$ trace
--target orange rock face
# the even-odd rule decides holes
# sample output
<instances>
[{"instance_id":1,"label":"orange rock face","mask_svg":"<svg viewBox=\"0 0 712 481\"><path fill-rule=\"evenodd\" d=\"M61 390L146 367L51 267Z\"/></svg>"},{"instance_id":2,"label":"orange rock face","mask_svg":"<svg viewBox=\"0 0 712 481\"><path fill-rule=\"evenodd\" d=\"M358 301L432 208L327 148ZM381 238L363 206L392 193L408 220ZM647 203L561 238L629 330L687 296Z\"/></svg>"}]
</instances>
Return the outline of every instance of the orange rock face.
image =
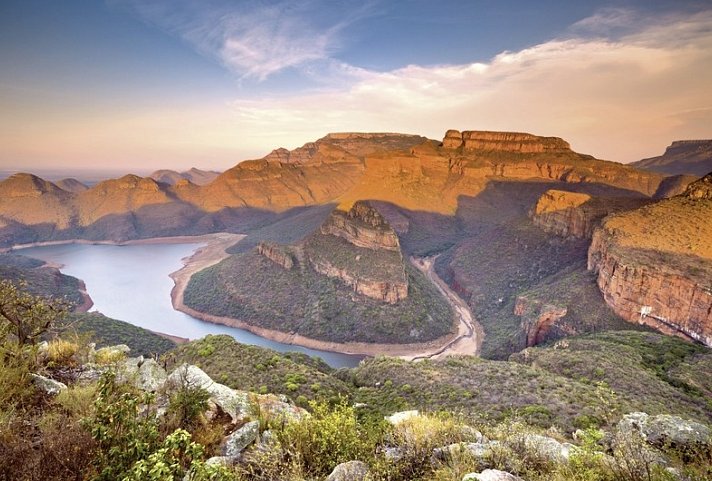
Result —
<instances>
[{"instance_id":1,"label":"orange rock face","mask_svg":"<svg viewBox=\"0 0 712 481\"><path fill-rule=\"evenodd\" d=\"M591 238L594 230L605 216L615 212L636 208L648 202L643 199L618 199L594 197L585 194L556 190L549 190L542 195L530 213L530 217L535 225L550 233L563 237Z\"/></svg>"},{"instance_id":2,"label":"orange rock face","mask_svg":"<svg viewBox=\"0 0 712 481\"><path fill-rule=\"evenodd\" d=\"M532 347L544 341L549 330L568 313L567 307L544 304L537 300L532 300L524 296L519 296L516 300L514 311L515 315L522 317L521 325L527 339L526 344L527 347Z\"/></svg>"},{"instance_id":3,"label":"orange rock face","mask_svg":"<svg viewBox=\"0 0 712 481\"><path fill-rule=\"evenodd\" d=\"M397 235L379 212L366 203L359 201L347 212L339 210L334 210L327 220L321 227L321 233L340 237L345 239L353 245L370 249L384 249L400 252L400 245Z\"/></svg>"},{"instance_id":4,"label":"orange rock face","mask_svg":"<svg viewBox=\"0 0 712 481\"><path fill-rule=\"evenodd\" d=\"M462 148L467 151L491 151L530 153L553 152L570 152L570 145L562 139L555 137L542 137L526 133L481 131L465 131L461 133L456 130L448 130L442 144L444 148Z\"/></svg>"},{"instance_id":5,"label":"orange rock face","mask_svg":"<svg viewBox=\"0 0 712 481\"><path fill-rule=\"evenodd\" d=\"M667 333L684 336L712 346L712 222L712 174L690 185L684 194L642 208L608 217L594 233L588 257L588 268L597 271L597 282L607 303L621 316L629 321L648 325Z\"/></svg>"},{"instance_id":6,"label":"orange rock face","mask_svg":"<svg viewBox=\"0 0 712 481\"><path fill-rule=\"evenodd\" d=\"M336 209L322 225L319 232L306 241L305 249L311 267L317 272L328 277L337 278L362 295L394 304L408 296L408 283L398 237L386 220L373 206L366 202L357 201L347 213Z\"/></svg>"}]
</instances>

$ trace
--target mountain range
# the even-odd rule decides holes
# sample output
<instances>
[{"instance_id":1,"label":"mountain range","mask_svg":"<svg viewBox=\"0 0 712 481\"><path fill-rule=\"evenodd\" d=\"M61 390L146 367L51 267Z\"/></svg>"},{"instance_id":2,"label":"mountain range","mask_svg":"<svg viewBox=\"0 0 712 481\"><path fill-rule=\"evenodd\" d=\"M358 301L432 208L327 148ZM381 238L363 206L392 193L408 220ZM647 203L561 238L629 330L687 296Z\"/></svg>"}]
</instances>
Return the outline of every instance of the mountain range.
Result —
<instances>
[{"instance_id":1,"label":"mountain range","mask_svg":"<svg viewBox=\"0 0 712 481\"><path fill-rule=\"evenodd\" d=\"M276 329L327 342L419 343L455 333L456 326L436 315L426 321L408 303L427 303L435 314L442 309L424 287L429 280L414 267L427 259L436 274L469 308L485 332L481 355L501 359L528 346L570 334L641 324L712 345L712 299L706 277L712 263L708 227L712 204L706 193L709 177L696 181L694 176L670 177L574 152L564 139L511 132L448 130L441 141L396 133L335 133L293 150L277 149L261 159L244 161L201 186L180 174L160 171L145 179L131 174L84 189L55 184L29 174L16 174L0 183L0 243L6 246L20 243L75 239L126 241L130 239L227 231L247 234L247 238L230 249L231 257L194 277L186 292L186 302L205 314L240 318L256 328ZM299 285L278 314L265 302L245 303L244 298L277 297L281 285ZM249 284L260 276L237 276L233 273L259 265L264 278L261 287ZM357 330L358 319L373 319L379 329ZM402 323L378 323L376 310L400 319ZM228 297L210 306L195 299L214 299L215 292ZM287 319L306 320L292 326Z\"/></svg>"}]
</instances>

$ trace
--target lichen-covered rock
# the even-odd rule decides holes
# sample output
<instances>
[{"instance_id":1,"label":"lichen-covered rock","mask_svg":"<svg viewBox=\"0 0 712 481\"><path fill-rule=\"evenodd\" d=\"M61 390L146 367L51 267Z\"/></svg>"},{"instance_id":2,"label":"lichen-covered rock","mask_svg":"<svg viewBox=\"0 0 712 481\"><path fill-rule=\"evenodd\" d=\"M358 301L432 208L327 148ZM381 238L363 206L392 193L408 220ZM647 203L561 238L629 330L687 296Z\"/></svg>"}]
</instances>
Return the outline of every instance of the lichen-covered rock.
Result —
<instances>
[{"instance_id":1,"label":"lichen-covered rock","mask_svg":"<svg viewBox=\"0 0 712 481\"><path fill-rule=\"evenodd\" d=\"M441 447L433 450L432 459L435 462L447 462L460 459L464 456L468 459L472 459L476 463L478 468L482 469L487 467L487 458L493 447L499 445L498 441L484 443L480 442L472 443L456 443Z\"/></svg>"},{"instance_id":2,"label":"lichen-covered rock","mask_svg":"<svg viewBox=\"0 0 712 481\"><path fill-rule=\"evenodd\" d=\"M59 394L63 390L67 389L67 387L64 383L33 373L31 377L33 384L40 390L49 395L53 396Z\"/></svg>"},{"instance_id":3,"label":"lichen-covered rock","mask_svg":"<svg viewBox=\"0 0 712 481\"><path fill-rule=\"evenodd\" d=\"M242 419L249 413L249 397L247 393L234 390L226 386L212 380L206 373L196 366L193 365L183 364L172 372L168 377L166 381L166 385L170 390L170 386L181 386L188 385L204 389L210 394L210 399L235 421Z\"/></svg>"},{"instance_id":4,"label":"lichen-covered rock","mask_svg":"<svg viewBox=\"0 0 712 481\"><path fill-rule=\"evenodd\" d=\"M265 395L255 395L254 400L259 407L259 411L269 418L274 420L279 419L287 421L299 420L310 415L306 410L288 402L286 399L280 399L280 397L273 394L267 394Z\"/></svg>"},{"instance_id":5,"label":"lichen-covered rock","mask_svg":"<svg viewBox=\"0 0 712 481\"><path fill-rule=\"evenodd\" d=\"M522 448L532 456L544 461L554 463L564 463L568 462L572 449L576 449L574 445L567 443L562 443L550 437L534 434L519 435L507 441L508 444Z\"/></svg>"},{"instance_id":6,"label":"lichen-covered rock","mask_svg":"<svg viewBox=\"0 0 712 481\"><path fill-rule=\"evenodd\" d=\"M259 436L259 421L252 421L247 423L232 433L224 440L221 454L228 458L235 458L245 450L246 448L257 440Z\"/></svg>"},{"instance_id":7,"label":"lichen-covered rock","mask_svg":"<svg viewBox=\"0 0 712 481\"><path fill-rule=\"evenodd\" d=\"M411 410L407 411L396 412L390 416L386 417L385 416L385 420L392 425L396 426L405 421L419 416L420 414L418 410Z\"/></svg>"},{"instance_id":8,"label":"lichen-covered rock","mask_svg":"<svg viewBox=\"0 0 712 481\"><path fill-rule=\"evenodd\" d=\"M712 431L709 427L691 420L685 420L679 417L670 415L661 415L651 416L645 413L638 412L625 415L617 426L617 430L622 433L640 433L648 443L657 447L673 447L684 449L701 447L706 448L712 447Z\"/></svg>"},{"instance_id":9,"label":"lichen-covered rock","mask_svg":"<svg viewBox=\"0 0 712 481\"><path fill-rule=\"evenodd\" d=\"M522 479L509 473L503 471L491 469L487 469L479 473L469 473L463 477L462 481L523 481Z\"/></svg>"},{"instance_id":10,"label":"lichen-covered rock","mask_svg":"<svg viewBox=\"0 0 712 481\"><path fill-rule=\"evenodd\" d=\"M145 391L151 392L155 392L164 385L167 378L167 373L159 363L153 359L145 359L138 368L136 386Z\"/></svg>"},{"instance_id":11,"label":"lichen-covered rock","mask_svg":"<svg viewBox=\"0 0 712 481\"><path fill-rule=\"evenodd\" d=\"M360 461L351 461L342 463L336 466L330 475L328 476L327 481L364 481L369 473L368 465Z\"/></svg>"},{"instance_id":12,"label":"lichen-covered rock","mask_svg":"<svg viewBox=\"0 0 712 481\"><path fill-rule=\"evenodd\" d=\"M125 360L131 349L126 344L119 344L121 345L109 346L96 350L90 349L88 359L90 363L107 364L113 364Z\"/></svg>"}]
</instances>

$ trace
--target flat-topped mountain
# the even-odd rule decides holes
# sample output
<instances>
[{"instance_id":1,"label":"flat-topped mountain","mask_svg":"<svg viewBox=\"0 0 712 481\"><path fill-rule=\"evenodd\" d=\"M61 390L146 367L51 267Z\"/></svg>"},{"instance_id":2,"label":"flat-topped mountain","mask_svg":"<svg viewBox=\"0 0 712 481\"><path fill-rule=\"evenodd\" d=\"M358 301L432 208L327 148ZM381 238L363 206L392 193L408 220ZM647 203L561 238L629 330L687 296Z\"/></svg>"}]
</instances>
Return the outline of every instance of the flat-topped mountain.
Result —
<instances>
[{"instance_id":1,"label":"flat-topped mountain","mask_svg":"<svg viewBox=\"0 0 712 481\"><path fill-rule=\"evenodd\" d=\"M443 147L451 149L461 148L467 151L494 151L528 153L555 152L572 152L569 144L559 137L542 137L526 133L482 131L466 131L448 130L442 143Z\"/></svg>"},{"instance_id":2,"label":"flat-topped mountain","mask_svg":"<svg viewBox=\"0 0 712 481\"><path fill-rule=\"evenodd\" d=\"M667 147L663 155L645 159L630 164L630 165L641 169L670 174L690 174L700 177L712 171L712 139L708 140L688 140L674 141L671 145Z\"/></svg>"}]
</instances>

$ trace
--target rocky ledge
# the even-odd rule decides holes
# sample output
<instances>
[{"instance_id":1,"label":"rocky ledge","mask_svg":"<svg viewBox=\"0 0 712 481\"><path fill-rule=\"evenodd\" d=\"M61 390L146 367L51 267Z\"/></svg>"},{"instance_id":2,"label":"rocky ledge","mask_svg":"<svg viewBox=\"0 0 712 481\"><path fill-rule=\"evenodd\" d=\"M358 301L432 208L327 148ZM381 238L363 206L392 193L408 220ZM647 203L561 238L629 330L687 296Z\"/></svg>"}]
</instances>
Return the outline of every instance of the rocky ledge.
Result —
<instances>
[{"instance_id":1,"label":"rocky ledge","mask_svg":"<svg viewBox=\"0 0 712 481\"><path fill-rule=\"evenodd\" d=\"M558 152L570 152L570 145L562 139L557 137L542 137L527 133L511 132L476 131L466 131L448 130L442 143L443 148L456 149L461 147L466 151L493 151L527 153Z\"/></svg>"},{"instance_id":2,"label":"rocky ledge","mask_svg":"<svg viewBox=\"0 0 712 481\"><path fill-rule=\"evenodd\" d=\"M534 223L545 231L561 237L591 238L595 229L603 218L609 214L640 207L649 201L641 199L605 198L595 197L585 194L551 189L545 192L539 199L528 215Z\"/></svg>"},{"instance_id":3,"label":"rocky ledge","mask_svg":"<svg viewBox=\"0 0 712 481\"><path fill-rule=\"evenodd\" d=\"M357 201L348 212L337 209L333 211L327 220L322 225L320 229L322 234L335 236L343 238L353 245L370 249L383 249L395 251L400 251L400 245L398 237L386 220L378 211L367 202L363 201Z\"/></svg>"},{"instance_id":4,"label":"rocky ledge","mask_svg":"<svg viewBox=\"0 0 712 481\"><path fill-rule=\"evenodd\" d=\"M539 300L531 299L525 296L518 296L515 303L514 314L522 319L521 323L522 331L526 337L526 346L531 347L541 343L547 339L547 335L552 328L568 313L567 307L543 303Z\"/></svg>"},{"instance_id":5,"label":"rocky ledge","mask_svg":"<svg viewBox=\"0 0 712 481\"><path fill-rule=\"evenodd\" d=\"M311 267L317 272L328 277L339 279L360 294L389 303L395 303L408 297L408 282L398 236L386 220L369 202L357 201L347 213L338 209L334 210L317 232L306 241L304 249Z\"/></svg>"},{"instance_id":6,"label":"rocky ledge","mask_svg":"<svg viewBox=\"0 0 712 481\"><path fill-rule=\"evenodd\" d=\"M616 313L628 321L647 325L666 333L678 335L695 340L712 347L712 243L712 225L708 222L712 215L712 173L689 186L684 194L642 208L608 217L594 233L588 255L588 268L597 272L597 282L606 301Z\"/></svg>"},{"instance_id":7,"label":"rocky ledge","mask_svg":"<svg viewBox=\"0 0 712 481\"><path fill-rule=\"evenodd\" d=\"M260 242L256 248L258 253L285 269L290 270L294 267L295 263L294 257L292 256L287 247L269 242Z\"/></svg>"}]
</instances>

